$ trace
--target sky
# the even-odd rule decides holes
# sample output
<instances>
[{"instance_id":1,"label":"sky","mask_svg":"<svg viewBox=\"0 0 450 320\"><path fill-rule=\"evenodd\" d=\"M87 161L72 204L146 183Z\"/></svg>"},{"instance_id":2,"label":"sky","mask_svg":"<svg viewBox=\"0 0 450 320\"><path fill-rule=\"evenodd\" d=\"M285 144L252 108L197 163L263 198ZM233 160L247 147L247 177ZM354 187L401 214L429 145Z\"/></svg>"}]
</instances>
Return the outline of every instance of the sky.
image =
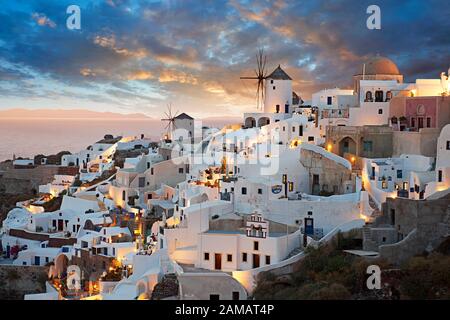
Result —
<instances>
[{"instance_id":1,"label":"sky","mask_svg":"<svg viewBox=\"0 0 450 320\"><path fill-rule=\"evenodd\" d=\"M338 0L334 1L316 0L293 1L283 0L264 1L238 0L223 1L175 0L152 1L134 0L99 0L95 1L61 0L17 0L0 2L0 110L15 108L85 109L123 113L141 113L160 118L170 102L175 110L189 113L195 117L238 116L245 112L256 111L255 83L238 77L254 74L255 56L259 48L263 48L268 56L268 73L280 64L294 80L293 89L305 100L310 99L313 92L326 88L350 88L352 77L365 60L377 54L389 57L397 64L406 81L414 82L416 78L436 78L450 67L450 4L449 0L371 1ZM66 26L67 6L77 4L81 10L81 30L69 30ZM377 4L381 10L381 30L369 30L366 26L367 6Z\"/></svg>"}]
</instances>

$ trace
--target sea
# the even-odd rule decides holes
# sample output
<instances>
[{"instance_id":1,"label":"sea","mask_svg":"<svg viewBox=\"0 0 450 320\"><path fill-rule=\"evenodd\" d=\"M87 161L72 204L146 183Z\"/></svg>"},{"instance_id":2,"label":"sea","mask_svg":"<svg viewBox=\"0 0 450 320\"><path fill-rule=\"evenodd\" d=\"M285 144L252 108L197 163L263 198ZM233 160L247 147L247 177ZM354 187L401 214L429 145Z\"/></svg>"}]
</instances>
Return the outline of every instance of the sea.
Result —
<instances>
[{"instance_id":1,"label":"sea","mask_svg":"<svg viewBox=\"0 0 450 320\"><path fill-rule=\"evenodd\" d=\"M50 155L63 151L77 152L102 139L107 134L126 136L143 134L158 142L164 129L162 122L150 119L60 119L22 118L0 118L0 161L12 159L14 154L17 157L33 157L38 154Z\"/></svg>"}]
</instances>

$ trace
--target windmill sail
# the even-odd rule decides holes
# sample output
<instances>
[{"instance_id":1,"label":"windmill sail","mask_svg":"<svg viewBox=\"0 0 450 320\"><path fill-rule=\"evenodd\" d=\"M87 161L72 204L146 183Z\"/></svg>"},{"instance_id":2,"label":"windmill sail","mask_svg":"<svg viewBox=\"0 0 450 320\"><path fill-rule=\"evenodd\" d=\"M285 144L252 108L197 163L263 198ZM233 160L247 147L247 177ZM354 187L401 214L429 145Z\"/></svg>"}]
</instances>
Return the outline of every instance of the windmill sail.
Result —
<instances>
[{"instance_id":1,"label":"windmill sail","mask_svg":"<svg viewBox=\"0 0 450 320\"><path fill-rule=\"evenodd\" d=\"M247 80L257 80L256 99L257 105L257 109L263 109L264 100L265 94L265 90L264 81L267 77L266 67L267 63L267 57L264 53L264 49L260 49L257 54L256 57L257 66L255 70L255 76L253 77L248 76L240 77L240 79Z\"/></svg>"}]
</instances>

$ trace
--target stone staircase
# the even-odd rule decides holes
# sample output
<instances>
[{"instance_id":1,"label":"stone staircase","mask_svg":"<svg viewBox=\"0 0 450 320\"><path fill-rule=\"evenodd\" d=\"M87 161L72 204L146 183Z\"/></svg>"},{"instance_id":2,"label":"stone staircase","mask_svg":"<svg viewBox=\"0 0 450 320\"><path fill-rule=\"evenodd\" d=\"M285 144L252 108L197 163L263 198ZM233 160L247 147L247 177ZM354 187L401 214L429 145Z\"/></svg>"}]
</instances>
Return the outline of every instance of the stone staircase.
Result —
<instances>
[{"instance_id":1,"label":"stone staircase","mask_svg":"<svg viewBox=\"0 0 450 320\"><path fill-rule=\"evenodd\" d=\"M286 260L302 252L303 251L302 248L298 247L297 249L296 247L293 251L292 250L289 254L285 259Z\"/></svg>"},{"instance_id":2,"label":"stone staircase","mask_svg":"<svg viewBox=\"0 0 450 320\"><path fill-rule=\"evenodd\" d=\"M366 225L362 228L363 238L363 250L368 251L378 251L378 247L376 243L373 239L371 234L370 225Z\"/></svg>"},{"instance_id":3,"label":"stone staircase","mask_svg":"<svg viewBox=\"0 0 450 320\"><path fill-rule=\"evenodd\" d=\"M443 223L447 225L447 236L450 236L450 204L447 208L447 214L445 218L444 219Z\"/></svg>"},{"instance_id":4,"label":"stone staircase","mask_svg":"<svg viewBox=\"0 0 450 320\"><path fill-rule=\"evenodd\" d=\"M375 211L372 212L372 216L374 220L375 219L380 216L382 215L382 213L378 208L377 204L376 203L370 194L369 195L369 203L370 207Z\"/></svg>"}]
</instances>

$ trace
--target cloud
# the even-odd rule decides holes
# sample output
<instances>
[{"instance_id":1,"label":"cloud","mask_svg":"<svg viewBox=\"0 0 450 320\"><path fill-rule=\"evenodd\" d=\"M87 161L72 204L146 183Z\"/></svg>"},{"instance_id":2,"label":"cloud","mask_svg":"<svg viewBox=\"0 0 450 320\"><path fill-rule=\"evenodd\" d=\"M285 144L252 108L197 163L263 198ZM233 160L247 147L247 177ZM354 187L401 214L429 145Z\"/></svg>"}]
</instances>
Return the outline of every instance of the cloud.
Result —
<instances>
[{"instance_id":1,"label":"cloud","mask_svg":"<svg viewBox=\"0 0 450 320\"><path fill-rule=\"evenodd\" d=\"M159 82L163 83L168 82L176 82L184 84L189 84L196 85L198 82L197 78L190 74L180 71L165 69L160 73L159 78Z\"/></svg>"},{"instance_id":2,"label":"cloud","mask_svg":"<svg viewBox=\"0 0 450 320\"><path fill-rule=\"evenodd\" d=\"M142 48L135 50L128 49L124 47L117 46L115 36L98 36L98 35L94 38L93 42L101 47L110 49L114 51L116 53L123 56L136 58L140 59L146 57L148 54L146 49Z\"/></svg>"},{"instance_id":3,"label":"cloud","mask_svg":"<svg viewBox=\"0 0 450 320\"><path fill-rule=\"evenodd\" d=\"M254 74L256 51L262 46L268 56L267 73L280 64L294 80L293 89L306 100L313 92L323 88L351 86L353 74L367 57L378 54L387 56L396 62L408 82L423 77L438 77L440 72L448 69L450 19L443 12L450 12L450 3L436 0L399 2L395 0L379 0L378 4L382 11L382 30L368 30L365 26L369 1L340 0L336 1L316 0L295 1L287 0L216 0L206 4L193 0L172 0L156 1L124 0L78 1L82 11L82 28L79 32L65 29L65 10L70 0L14 1L0 8L0 57L0 91L23 100L25 106L29 98L45 95L54 99L81 99L94 102L106 101L112 107L128 109L142 108L154 113L169 101L183 105L183 111L204 116L216 113L239 115L243 112L255 109L255 82L239 80L240 76ZM7 104L0 99L0 109Z\"/></svg>"},{"instance_id":4,"label":"cloud","mask_svg":"<svg viewBox=\"0 0 450 320\"><path fill-rule=\"evenodd\" d=\"M143 70L137 70L128 74L126 78L128 80L144 80L153 79L154 77L152 73L152 72L147 71Z\"/></svg>"},{"instance_id":5,"label":"cloud","mask_svg":"<svg viewBox=\"0 0 450 320\"><path fill-rule=\"evenodd\" d=\"M56 26L55 22L54 22L44 14L35 12L35 13L32 14L32 19L40 26L47 26L51 28L55 28Z\"/></svg>"}]
</instances>

